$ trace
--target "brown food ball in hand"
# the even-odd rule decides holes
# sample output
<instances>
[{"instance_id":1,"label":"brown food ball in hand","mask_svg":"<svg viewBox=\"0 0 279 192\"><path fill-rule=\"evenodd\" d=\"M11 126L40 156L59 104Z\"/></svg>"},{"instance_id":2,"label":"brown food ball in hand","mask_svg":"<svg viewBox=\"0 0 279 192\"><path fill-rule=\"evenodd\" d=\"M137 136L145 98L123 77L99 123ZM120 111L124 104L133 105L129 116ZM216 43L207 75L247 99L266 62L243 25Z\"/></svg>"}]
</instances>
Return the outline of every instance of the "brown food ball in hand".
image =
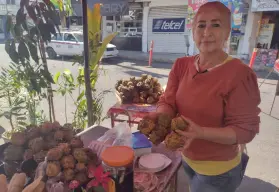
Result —
<instances>
[{"instance_id":1,"label":"brown food ball in hand","mask_svg":"<svg viewBox=\"0 0 279 192\"><path fill-rule=\"evenodd\" d=\"M80 163L87 163L88 159L86 152L81 148L76 148L75 150L74 148L73 154L74 158Z\"/></svg>"},{"instance_id":2,"label":"brown food ball in hand","mask_svg":"<svg viewBox=\"0 0 279 192\"><path fill-rule=\"evenodd\" d=\"M140 97L140 98L139 102L142 103L146 103L146 99L144 97Z\"/></svg>"},{"instance_id":3,"label":"brown food ball in hand","mask_svg":"<svg viewBox=\"0 0 279 192\"><path fill-rule=\"evenodd\" d=\"M34 155L34 159L37 163L41 163L41 162L45 161L45 157L47 156L48 151L41 151L35 154Z\"/></svg>"},{"instance_id":4,"label":"brown food ball in hand","mask_svg":"<svg viewBox=\"0 0 279 192\"><path fill-rule=\"evenodd\" d=\"M138 125L138 129L141 133L145 135L149 135L151 132L155 127L155 123L151 120L146 118L147 119L142 119L139 123Z\"/></svg>"},{"instance_id":5,"label":"brown food ball in hand","mask_svg":"<svg viewBox=\"0 0 279 192\"><path fill-rule=\"evenodd\" d=\"M63 153L61 149L57 147L58 148L53 148L48 151L47 156L47 160L50 161L57 161L61 159L63 155Z\"/></svg>"},{"instance_id":6,"label":"brown food ball in hand","mask_svg":"<svg viewBox=\"0 0 279 192\"><path fill-rule=\"evenodd\" d=\"M138 97L134 97L132 102L135 103L140 103L140 98Z\"/></svg>"},{"instance_id":7,"label":"brown food ball in hand","mask_svg":"<svg viewBox=\"0 0 279 192\"><path fill-rule=\"evenodd\" d=\"M147 92L143 91L141 92L140 93L140 97L146 98L148 96Z\"/></svg>"},{"instance_id":8,"label":"brown food ball in hand","mask_svg":"<svg viewBox=\"0 0 279 192\"><path fill-rule=\"evenodd\" d=\"M15 132L17 133L13 133L11 137L11 142L13 145L17 145L19 146L24 145L25 141L26 141L25 134L24 132Z\"/></svg>"},{"instance_id":9,"label":"brown food ball in hand","mask_svg":"<svg viewBox=\"0 0 279 192\"><path fill-rule=\"evenodd\" d=\"M157 124L153 130L151 131L155 133L154 134L158 135L157 136L165 138L168 133L169 133L170 129L169 129Z\"/></svg>"},{"instance_id":10,"label":"brown food ball in hand","mask_svg":"<svg viewBox=\"0 0 279 192\"><path fill-rule=\"evenodd\" d=\"M39 138L35 138L29 141L28 145L31 150L35 153L39 152L43 149L45 145L44 141L42 137L37 137Z\"/></svg>"},{"instance_id":11,"label":"brown food ball in hand","mask_svg":"<svg viewBox=\"0 0 279 192\"><path fill-rule=\"evenodd\" d=\"M88 180L87 173L85 172L78 172L75 176L75 180L76 180L80 182L82 184L86 183Z\"/></svg>"},{"instance_id":12,"label":"brown food ball in hand","mask_svg":"<svg viewBox=\"0 0 279 192\"><path fill-rule=\"evenodd\" d=\"M63 174L65 181L70 181L74 179L75 173L73 169L65 169L63 172Z\"/></svg>"},{"instance_id":13,"label":"brown food ball in hand","mask_svg":"<svg viewBox=\"0 0 279 192\"><path fill-rule=\"evenodd\" d=\"M82 140L81 141L80 137L76 137L72 138L70 145L71 143L71 147L76 148L82 148L84 146Z\"/></svg>"},{"instance_id":14,"label":"brown food ball in hand","mask_svg":"<svg viewBox=\"0 0 279 192\"><path fill-rule=\"evenodd\" d=\"M171 121L172 121L171 117L167 114L162 113L158 115L158 124L162 126L168 128L166 127L171 127Z\"/></svg>"},{"instance_id":15,"label":"brown food ball in hand","mask_svg":"<svg viewBox=\"0 0 279 192\"><path fill-rule=\"evenodd\" d=\"M147 103L150 104L152 104L156 102L157 101L153 98L155 97L149 96L147 99Z\"/></svg>"},{"instance_id":16,"label":"brown food ball in hand","mask_svg":"<svg viewBox=\"0 0 279 192\"><path fill-rule=\"evenodd\" d=\"M71 148L70 144L66 143L60 143L57 147L61 150L64 155L69 155L71 152Z\"/></svg>"},{"instance_id":17,"label":"brown food ball in hand","mask_svg":"<svg viewBox=\"0 0 279 192\"><path fill-rule=\"evenodd\" d=\"M178 129L182 131L188 130L187 129L189 125L189 123L185 121L182 117L177 117L173 119L172 120L171 125L171 129L174 131Z\"/></svg>"},{"instance_id":18,"label":"brown food ball in hand","mask_svg":"<svg viewBox=\"0 0 279 192\"><path fill-rule=\"evenodd\" d=\"M61 160L62 167L65 169L74 169L75 167L75 160L73 156L71 155L66 155L68 156L64 156Z\"/></svg>"},{"instance_id":19,"label":"brown food ball in hand","mask_svg":"<svg viewBox=\"0 0 279 192\"><path fill-rule=\"evenodd\" d=\"M156 133L152 131L150 135L149 134L149 139L153 144L157 145L164 141L164 137L159 137L161 136L156 135Z\"/></svg>"},{"instance_id":20,"label":"brown food ball in hand","mask_svg":"<svg viewBox=\"0 0 279 192\"><path fill-rule=\"evenodd\" d=\"M185 142L182 136L174 132L170 133L172 134L167 135L167 136L165 140L166 147L172 150L175 150L180 148L184 146Z\"/></svg>"},{"instance_id":21,"label":"brown food ball in hand","mask_svg":"<svg viewBox=\"0 0 279 192\"><path fill-rule=\"evenodd\" d=\"M47 164L46 171L46 175L49 177L54 177L58 175L61 171L60 163L58 161L54 161L52 162L48 162Z\"/></svg>"},{"instance_id":22,"label":"brown food ball in hand","mask_svg":"<svg viewBox=\"0 0 279 192\"><path fill-rule=\"evenodd\" d=\"M79 172L85 171L86 170L86 166L85 163L77 163L75 169Z\"/></svg>"},{"instance_id":23,"label":"brown food ball in hand","mask_svg":"<svg viewBox=\"0 0 279 192\"><path fill-rule=\"evenodd\" d=\"M27 160L32 159L34 154L31 149L27 149L26 151L25 149L24 156L24 160Z\"/></svg>"},{"instance_id":24,"label":"brown food ball in hand","mask_svg":"<svg viewBox=\"0 0 279 192\"><path fill-rule=\"evenodd\" d=\"M52 131L53 130L53 126L51 122L46 122L42 123L42 124L40 128L42 134L46 134Z\"/></svg>"}]
</instances>

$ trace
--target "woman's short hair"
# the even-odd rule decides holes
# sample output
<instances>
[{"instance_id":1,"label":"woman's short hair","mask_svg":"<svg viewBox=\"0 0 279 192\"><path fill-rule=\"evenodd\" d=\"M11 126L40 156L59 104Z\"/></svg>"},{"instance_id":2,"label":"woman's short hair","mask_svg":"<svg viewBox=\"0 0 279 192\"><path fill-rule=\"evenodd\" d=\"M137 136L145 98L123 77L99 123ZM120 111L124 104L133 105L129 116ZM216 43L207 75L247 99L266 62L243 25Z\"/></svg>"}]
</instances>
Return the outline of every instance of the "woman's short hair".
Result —
<instances>
[{"instance_id":1,"label":"woman's short hair","mask_svg":"<svg viewBox=\"0 0 279 192\"><path fill-rule=\"evenodd\" d=\"M205 11L203 10L205 9L209 9L209 8L213 11L217 11L222 15L224 16L224 20L230 29L231 27L231 12L229 8L228 8L222 3L218 1L213 1L215 2L208 2L200 6L200 7L194 17L193 22L193 26L195 27L198 21L197 20L199 14Z\"/></svg>"}]
</instances>

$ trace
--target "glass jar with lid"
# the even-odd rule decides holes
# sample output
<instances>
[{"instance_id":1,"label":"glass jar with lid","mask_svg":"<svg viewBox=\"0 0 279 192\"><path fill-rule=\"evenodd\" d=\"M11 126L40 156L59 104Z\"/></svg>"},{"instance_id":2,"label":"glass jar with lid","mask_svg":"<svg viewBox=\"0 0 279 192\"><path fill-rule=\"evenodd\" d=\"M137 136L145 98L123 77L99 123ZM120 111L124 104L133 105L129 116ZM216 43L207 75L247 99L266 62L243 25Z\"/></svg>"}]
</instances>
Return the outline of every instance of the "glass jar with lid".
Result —
<instances>
[{"instance_id":1,"label":"glass jar with lid","mask_svg":"<svg viewBox=\"0 0 279 192\"><path fill-rule=\"evenodd\" d=\"M133 171L134 165L134 156L135 156L134 152L132 148L127 146L112 146L107 148L103 151L101 155L102 165L105 171L106 171L110 172L113 179L114 179L116 188L116 192L132 192L133 190L133 181L134 169Z\"/></svg>"}]
</instances>

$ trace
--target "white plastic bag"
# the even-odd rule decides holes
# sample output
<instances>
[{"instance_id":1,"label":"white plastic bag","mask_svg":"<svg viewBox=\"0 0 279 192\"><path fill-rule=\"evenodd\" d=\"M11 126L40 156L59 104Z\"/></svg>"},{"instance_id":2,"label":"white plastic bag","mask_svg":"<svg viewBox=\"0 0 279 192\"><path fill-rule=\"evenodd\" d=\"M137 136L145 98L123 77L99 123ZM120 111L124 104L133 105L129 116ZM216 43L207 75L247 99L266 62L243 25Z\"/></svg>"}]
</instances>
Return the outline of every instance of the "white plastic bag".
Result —
<instances>
[{"instance_id":1,"label":"white plastic bag","mask_svg":"<svg viewBox=\"0 0 279 192\"><path fill-rule=\"evenodd\" d=\"M132 133L128 123L126 122L122 122L124 123L120 123L113 128L107 131L103 136L98 139L98 141L103 142L107 144L110 144L114 146L127 146L132 147Z\"/></svg>"}]
</instances>

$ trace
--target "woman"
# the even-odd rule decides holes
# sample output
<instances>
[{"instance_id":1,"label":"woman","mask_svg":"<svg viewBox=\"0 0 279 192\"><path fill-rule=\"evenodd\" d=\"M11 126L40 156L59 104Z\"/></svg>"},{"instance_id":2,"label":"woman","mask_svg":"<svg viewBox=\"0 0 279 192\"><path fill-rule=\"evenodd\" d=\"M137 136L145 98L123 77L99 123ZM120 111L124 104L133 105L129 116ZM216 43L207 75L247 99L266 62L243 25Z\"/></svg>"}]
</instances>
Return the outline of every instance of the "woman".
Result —
<instances>
[{"instance_id":1,"label":"woman","mask_svg":"<svg viewBox=\"0 0 279 192\"><path fill-rule=\"evenodd\" d=\"M193 25L193 35L195 43L200 52L198 56L178 58L170 72L166 89L164 94L158 103L157 113L166 113L173 117L179 114L183 116L190 125L188 130L184 132L180 131L177 132L185 138L186 143L182 153L184 169L189 177L191 192L234 192L241 182L241 153L239 150L239 144L245 144L251 142L252 140L259 131L259 126L260 120L259 116L260 110L258 106L260 102L260 95L257 82L257 78L253 71L239 60L231 57L223 51L224 46L230 35L231 17L230 10L220 2L210 2L201 6L194 18Z\"/></svg>"}]
</instances>

